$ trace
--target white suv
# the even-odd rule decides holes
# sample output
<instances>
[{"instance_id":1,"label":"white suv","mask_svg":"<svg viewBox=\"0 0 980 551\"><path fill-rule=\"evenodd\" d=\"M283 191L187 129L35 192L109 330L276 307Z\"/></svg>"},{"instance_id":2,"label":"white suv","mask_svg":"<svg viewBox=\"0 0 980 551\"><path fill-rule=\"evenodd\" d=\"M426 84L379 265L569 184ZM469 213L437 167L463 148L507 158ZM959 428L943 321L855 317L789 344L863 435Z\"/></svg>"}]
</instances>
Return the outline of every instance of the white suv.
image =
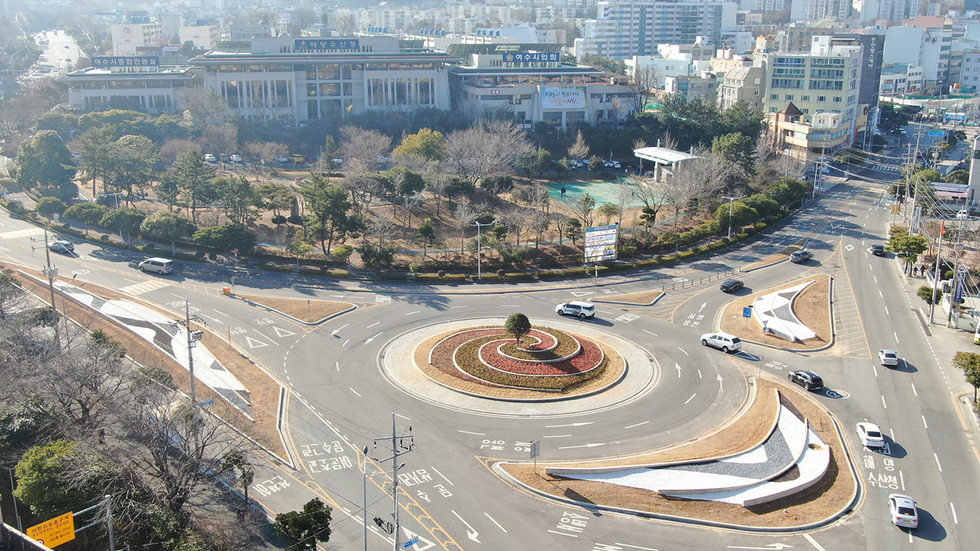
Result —
<instances>
[{"instance_id":1,"label":"white suv","mask_svg":"<svg viewBox=\"0 0 980 551\"><path fill-rule=\"evenodd\" d=\"M146 272L154 272L163 275L172 273L173 261L168 259L155 257L146 259L140 262L138 266L141 271Z\"/></svg>"},{"instance_id":2,"label":"white suv","mask_svg":"<svg viewBox=\"0 0 980 551\"><path fill-rule=\"evenodd\" d=\"M595 314L595 308L593 304L585 302L576 301L572 301L567 303L563 303L556 306L555 310L560 316L569 315L576 316L582 319L589 318L593 318Z\"/></svg>"},{"instance_id":3,"label":"white suv","mask_svg":"<svg viewBox=\"0 0 980 551\"><path fill-rule=\"evenodd\" d=\"M710 346L728 353L740 350L742 346L742 342L738 337L725 333L720 332L716 333L709 333L701 335L701 343L705 346Z\"/></svg>"}]
</instances>

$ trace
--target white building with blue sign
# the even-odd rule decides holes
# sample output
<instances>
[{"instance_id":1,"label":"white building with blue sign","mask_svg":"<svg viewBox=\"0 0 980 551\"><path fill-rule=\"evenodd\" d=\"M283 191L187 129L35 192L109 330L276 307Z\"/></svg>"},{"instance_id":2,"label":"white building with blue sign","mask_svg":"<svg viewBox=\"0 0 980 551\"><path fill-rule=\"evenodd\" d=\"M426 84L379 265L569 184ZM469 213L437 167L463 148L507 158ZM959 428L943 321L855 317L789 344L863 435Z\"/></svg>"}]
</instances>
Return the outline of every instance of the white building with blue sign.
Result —
<instances>
[{"instance_id":1,"label":"white building with blue sign","mask_svg":"<svg viewBox=\"0 0 980 551\"><path fill-rule=\"evenodd\" d=\"M174 113L182 104L184 90L201 86L199 76L188 66L161 66L159 56L96 56L91 59L92 66L58 78L57 82L67 87L69 105L74 109L86 111L96 111L112 109L131 109L153 114Z\"/></svg>"}]
</instances>

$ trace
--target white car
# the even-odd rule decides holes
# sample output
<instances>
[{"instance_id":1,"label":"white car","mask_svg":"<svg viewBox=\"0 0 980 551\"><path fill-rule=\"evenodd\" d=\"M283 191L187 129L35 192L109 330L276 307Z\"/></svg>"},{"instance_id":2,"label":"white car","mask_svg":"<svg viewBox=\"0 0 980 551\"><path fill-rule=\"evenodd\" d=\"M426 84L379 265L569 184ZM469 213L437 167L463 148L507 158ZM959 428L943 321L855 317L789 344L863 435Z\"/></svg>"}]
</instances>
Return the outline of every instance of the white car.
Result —
<instances>
[{"instance_id":1,"label":"white car","mask_svg":"<svg viewBox=\"0 0 980 551\"><path fill-rule=\"evenodd\" d=\"M576 301L570 301L572 302L562 303L556 306L555 311L561 316L567 315L576 316L582 319L593 318L595 314L595 306L591 303Z\"/></svg>"},{"instance_id":2,"label":"white car","mask_svg":"<svg viewBox=\"0 0 980 551\"><path fill-rule=\"evenodd\" d=\"M274 161L278 163L285 163L290 162L290 158L287 156L283 155L279 155L274 158Z\"/></svg>"},{"instance_id":3,"label":"white car","mask_svg":"<svg viewBox=\"0 0 980 551\"><path fill-rule=\"evenodd\" d=\"M892 350L884 349L879 349L879 358L881 365L891 367L895 367L899 365L899 359L896 351Z\"/></svg>"},{"instance_id":4,"label":"white car","mask_svg":"<svg viewBox=\"0 0 980 551\"><path fill-rule=\"evenodd\" d=\"M736 336L721 332L716 333L706 333L701 336L701 345L713 347L727 353L733 352L741 349L742 345L742 341Z\"/></svg>"},{"instance_id":5,"label":"white car","mask_svg":"<svg viewBox=\"0 0 980 551\"><path fill-rule=\"evenodd\" d=\"M145 259L138 264L139 269L144 272L154 272L160 275L164 275L172 273L173 265L173 260L156 257Z\"/></svg>"},{"instance_id":6,"label":"white car","mask_svg":"<svg viewBox=\"0 0 980 551\"><path fill-rule=\"evenodd\" d=\"M212 163L217 162L217 159L215 155L209 153L204 155L204 158L205 162L209 162Z\"/></svg>"},{"instance_id":7,"label":"white car","mask_svg":"<svg viewBox=\"0 0 980 551\"><path fill-rule=\"evenodd\" d=\"M896 526L913 529L918 527L918 517L916 503L910 496L894 493L888 496L888 502L892 523Z\"/></svg>"},{"instance_id":8,"label":"white car","mask_svg":"<svg viewBox=\"0 0 980 551\"><path fill-rule=\"evenodd\" d=\"M236 154L234 154L230 156L230 161L236 163L240 163L244 160L243 159L240 155Z\"/></svg>"},{"instance_id":9,"label":"white car","mask_svg":"<svg viewBox=\"0 0 980 551\"><path fill-rule=\"evenodd\" d=\"M958 219L968 219L969 217L969 211L964 209L957 212L956 217Z\"/></svg>"},{"instance_id":10,"label":"white car","mask_svg":"<svg viewBox=\"0 0 980 551\"><path fill-rule=\"evenodd\" d=\"M885 444L884 438L878 426L872 423L866 422L861 422L856 424L856 430L863 446L870 448L882 448Z\"/></svg>"}]
</instances>

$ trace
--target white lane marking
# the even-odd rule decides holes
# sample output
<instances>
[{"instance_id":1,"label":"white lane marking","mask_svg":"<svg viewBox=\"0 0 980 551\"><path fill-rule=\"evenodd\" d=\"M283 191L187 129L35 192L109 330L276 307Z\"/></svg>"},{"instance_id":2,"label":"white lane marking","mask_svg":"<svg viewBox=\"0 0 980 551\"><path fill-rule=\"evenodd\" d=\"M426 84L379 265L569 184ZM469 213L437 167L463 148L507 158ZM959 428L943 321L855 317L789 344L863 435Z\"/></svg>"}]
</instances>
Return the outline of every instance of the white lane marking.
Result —
<instances>
[{"instance_id":1,"label":"white lane marking","mask_svg":"<svg viewBox=\"0 0 980 551\"><path fill-rule=\"evenodd\" d=\"M877 370L875 365L874 364L872 365L875 377L879 377L878 376Z\"/></svg>"},{"instance_id":2,"label":"white lane marking","mask_svg":"<svg viewBox=\"0 0 980 551\"><path fill-rule=\"evenodd\" d=\"M694 394L684 402L685 405L691 401L696 395L696 393Z\"/></svg>"},{"instance_id":3,"label":"white lane marking","mask_svg":"<svg viewBox=\"0 0 980 551\"><path fill-rule=\"evenodd\" d=\"M593 422L577 422L575 423L555 425L549 425L544 428L555 428L574 427L585 426L590 425L595 423Z\"/></svg>"},{"instance_id":4,"label":"white lane marking","mask_svg":"<svg viewBox=\"0 0 980 551\"><path fill-rule=\"evenodd\" d=\"M918 396L914 383L911 383L911 386L913 393L916 397Z\"/></svg>"},{"instance_id":5,"label":"white lane marking","mask_svg":"<svg viewBox=\"0 0 980 551\"><path fill-rule=\"evenodd\" d=\"M348 326L349 326L349 322L348 324L345 324L338 328L332 331L331 334L334 335Z\"/></svg>"},{"instance_id":6,"label":"white lane marking","mask_svg":"<svg viewBox=\"0 0 980 551\"><path fill-rule=\"evenodd\" d=\"M878 284L877 280L875 276L873 276L873 279L876 285Z\"/></svg>"},{"instance_id":7,"label":"white lane marking","mask_svg":"<svg viewBox=\"0 0 980 551\"><path fill-rule=\"evenodd\" d=\"M363 343L366 345L370 343L376 338L382 334L384 333L382 332L380 332L369 338Z\"/></svg>"},{"instance_id":8,"label":"white lane marking","mask_svg":"<svg viewBox=\"0 0 980 551\"><path fill-rule=\"evenodd\" d=\"M655 337L659 336L657 334L652 332L645 329L642 330L642 331L651 335Z\"/></svg>"},{"instance_id":9,"label":"white lane marking","mask_svg":"<svg viewBox=\"0 0 980 551\"><path fill-rule=\"evenodd\" d=\"M519 307L519 305L515 304L503 304L500 306L505 307Z\"/></svg>"},{"instance_id":10,"label":"white lane marking","mask_svg":"<svg viewBox=\"0 0 980 551\"><path fill-rule=\"evenodd\" d=\"M487 513L483 513L501 530L505 533L507 533L507 530L503 528L500 524Z\"/></svg>"},{"instance_id":11,"label":"white lane marking","mask_svg":"<svg viewBox=\"0 0 980 551\"><path fill-rule=\"evenodd\" d=\"M465 434L476 435L481 436L485 436L485 433L467 431L463 430L458 430L457 432Z\"/></svg>"},{"instance_id":12,"label":"white lane marking","mask_svg":"<svg viewBox=\"0 0 980 551\"><path fill-rule=\"evenodd\" d=\"M615 545L625 547L642 551L657 551L656 549L627 544L617 542Z\"/></svg>"},{"instance_id":13,"label":"white lane marking","mask_svg":"<svg viewBox=\"0 0 980 551\"><path fill-rule=\"evenodd\" d=\"M940 464L937 453L934 452L934 457L936 461L939 472L942 472L941 464Z\"/></svg>"},{"instance_id":14,"label":"white lane marking","mask_svg":"<svg viewBox=\"0 0 980 551\"><path fill-rule=\"evenodd\" d=\"M561 450L570 449L583 448L587 448L592 449L590 448L606 445L605 443L587 443L587 444L567 446L557 448Z\"/></svg>"},{"instance_id":15,"label":"white lane marking","mask_svg":"<svg viewBox=\"0 0 980 551\"><path fill-rule=\"evenodd\" d=\"M366 329L370 329L370 328L375 326L379 324L380 324L380 322L376 322L372 324L367 326Z\"/></svg>"},{"instance_id":16,"label":"white lane marking","mask_svg":"<svg viewBox=\"0 0 980 551\"><path fill-rule=\"evenodd\" d=\"M342 347L345 347L348 342L349 344L350 339L346 339L342 345Z\"/></svg>"},{"instance_id":17,"label":"white lane marking","mask_svg":"<svg viewBox=\"0 0 980 551\"><path fill-rule=\"evenodd\" d=\"M254 332L265 338L266 338L271 341L274 345L279 346L279 344L275 342L275 341L258 331L254 329L252 329Z\"/></svg>"},{"instance_id":18,"label":"white lane marking","mask_svg":"<svg viewBox=\"0 0 980 551\"><path fill-rule=\"evenodd\" d=\"M353 393L359 397L363 397L360 394L351 387L348 388L353 392Z\"/></svg>"},{"instance_id":19,"label":"white lane marking","mask_svg":"<svg viewBox=\"0 0 980 551\"><path fill-rule=\"evenodd\" d=\"M543 438L559 438L570 437L573 435L569 434L564 434L566 435L544 435Z\"/></svg>"},{"instance_id":20,"label":"white lane marking","mask_svg":"<svg viewBox=\"0 0 980 551\"><path fill-rule=\"evenodd\" d=\"M394 413L392 414L403 419L408 420L409 420L410 422L411 418L397 413Z\"/></svg>"},{"instance_id":21,"label":"white lane marking","mask_svg":"<svg viewBox=\"0 0 980 551\"><path fill-rule=\"evenodd\" d=\"M624 427L624 429L628 429L633 428L644 425L648 423L649 423L649 419L648 421L644 421L636 424Z\"/></svg>"},{"instance_id":22,"label":"white lane marking","mask_svg":"<svg viewBox=\"0 0 980 551\"><path fill-rule=\"evenodd\" d=\"M884 409L887 409L887 404L886 404L884 396L882 394L881 398L883 405Z\"/></svg>"},{"instance_id":23,"label":"white lane marking","mask_svg":"<svg viewBox=\"0 0 980 551\"><path fill-rule=\"evenodd\" d=\"M336 370L338 371L340 370L339 361L337 361L336 364Z\"/></svg>"},{"instance_id":24,"label":"white lane marking","mask_svg":"<svg viewBox=\"0 0 980 551\"><path fill-rule=\"evenodd\" d=\"M703 379L703 377L700 369L698 367L697 371L699 376L699 379Z\"/></svg>"},{"instance_id":25,"label":"white lane marking","mask_svg":"<svg viewBox=\"0 0 980 551\"><path fill-rule=\"evenodd\" d=\"M928 429L928 426L925 418L923 414L921 417L923 422L924 428L927 429Z\"/></svg>"},{"instance_id":26,"label":"white lane marking","mask_svg":"<svg viewBox=\"0 0 980 551\"><path fill-rule=\"evenodd\" d=\"M901 487L903 492L906 491L905 485L904 482L904 476L901 470L899 471L900 477ZM894 440L894 436L892 439Z\"/></svg>"},{"instance_id":27,"label":"white lane marking","mask_svg":"<svg viewBox=\"0 0 980 551\"><path fill-rule=\"evenodd\" d=\"M455 306L449 307L452 309L467 308L470 306L468 305L461 305L459 306Z\"/></svg>"},{"instance_id":28,"label":"white lane marking","mask_svg":"<svg viewBox=\"0 0 980 551\"><path fill-rule=\"evenodd\" d=\"M434 471L448 483L451 485L455 485L450 480L434 467L429 467Z\"/></svg>"},{"instance_id":29,"label":"white lane marking","mask_svg":"<svg viewBox=\"0 0 980 551\"><path fill-rule=\"evenodd\" d=\"M405 316L408 316L413 315L421 312L419 311L411 311L413 312L406 313Z\"/></svg>"},{"instance_id":30,"label":"white lane marking","mask_svg":"<svg viewBox=\"0 0 980 551\"><path fill-rule=\"evenodd\" d=\"M683 348L678 347L678 351L679 350L685 354L685 355L689 356L690 354L686 352Z\"/></svg>"},{"instance_id":31,"label":"white lane marking","mask_svg":"<svg viewBox=\"0 0 980 551\"><path fill-rule=\"evenodd\" d=\"M955 509L954 504L950 501L950 506L954 522L954 524L958 524L958 520Z\"/></svg>"},{"instance_id":32,"label":"white lane marking","mask_svg":"<svg viewBox=\"0 0 980 551\"><path fill-rule=\"evenodd\" d=\"M888 310L887 306L884 307L886 313L886 317L888 315L890 315Z\"/></svg>"},{"instance_id":33,"label":"white lane marking","mask_svg":"<svg viewBox=\"0 0 980 551\"><path fill-rule=\"evenodd\" d=\"M219 315L226 316L226 317L229 315L217 310L214 310L215 313Z\"/></svg>"},{"instance_id":34,"label":"white lane marking","mask_svg":"<svg viewBox=\"0 0 980 551\"><path fill-rule=\"evenodd\" d=\"M822 546L818 544L814 538L808 534L804 534L804 538L818 551L826 551Z\"/></svg>"},{"instance_id":35,"label":"white lane marking","mask_svg":"<svg viewBox=\"0 0 980 551\"><path fill-rule=\"evenodd\" d=\"M678 376L680 379L681 375L681 367L679 364L675 363L675 367L678 373Z\"/></svg>"},{"instance_id":36,"label":"white lane marking","mask_svg":"<svg viewBox=\"0 0 980 551\"><path fill-rule=\"evenodd\" d=\"M879 288L879 291L878 291L881 298L883 298L883 295L881 290Z\"/></svg>"},{"instance_id":37,"label":"white lane marking","mask_svg":"<svg viewBox=\"0 0 980 551\"><path fill-rule=\"evenodd\" d=\"M896 343L899 343L900 345L900 341L897 335L897 334L898 333L893 331L893 334L896 341Z\"/></svg>"},{"instance_id":38,"label":"white lane marking","mask_svg":"<svg viewBox=\"0 0 980 551\"><path fill-rule=\"evenodd\" d=\"M552 530L549 529L548 532L555 534L562 535L568 537L576 538L579 536L576 534L571 534L564 532L560 532Z\"/></svg>"}]
</instances>

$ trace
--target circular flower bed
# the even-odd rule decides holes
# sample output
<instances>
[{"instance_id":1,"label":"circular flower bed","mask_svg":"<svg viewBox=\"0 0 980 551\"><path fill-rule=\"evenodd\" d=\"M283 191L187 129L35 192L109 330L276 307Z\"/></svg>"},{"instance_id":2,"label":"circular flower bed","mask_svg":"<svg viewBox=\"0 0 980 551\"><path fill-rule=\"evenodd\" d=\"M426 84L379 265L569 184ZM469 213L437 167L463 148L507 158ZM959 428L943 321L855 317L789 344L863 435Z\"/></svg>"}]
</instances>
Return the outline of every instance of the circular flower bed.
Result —
<instances>
[{"instance_id":1,"label":"circular flower bed","mask_svg":"<svg viewBox=\"0 0 980 551\"><path fill-rule=\"evenodd\" d=\"M539 351L519 350L503 327L487 327L460 332L447 337L435 345L430 353L430 363L442 371L468 381L478 382L485 385L553 391L560 391L599 375L606 364L606 358L600 346L593 341L552 329L540 330L534 335L540 343L548 341L542 335L551 336L557 343L552 349Z\"/></svg>"}]
</instances>

